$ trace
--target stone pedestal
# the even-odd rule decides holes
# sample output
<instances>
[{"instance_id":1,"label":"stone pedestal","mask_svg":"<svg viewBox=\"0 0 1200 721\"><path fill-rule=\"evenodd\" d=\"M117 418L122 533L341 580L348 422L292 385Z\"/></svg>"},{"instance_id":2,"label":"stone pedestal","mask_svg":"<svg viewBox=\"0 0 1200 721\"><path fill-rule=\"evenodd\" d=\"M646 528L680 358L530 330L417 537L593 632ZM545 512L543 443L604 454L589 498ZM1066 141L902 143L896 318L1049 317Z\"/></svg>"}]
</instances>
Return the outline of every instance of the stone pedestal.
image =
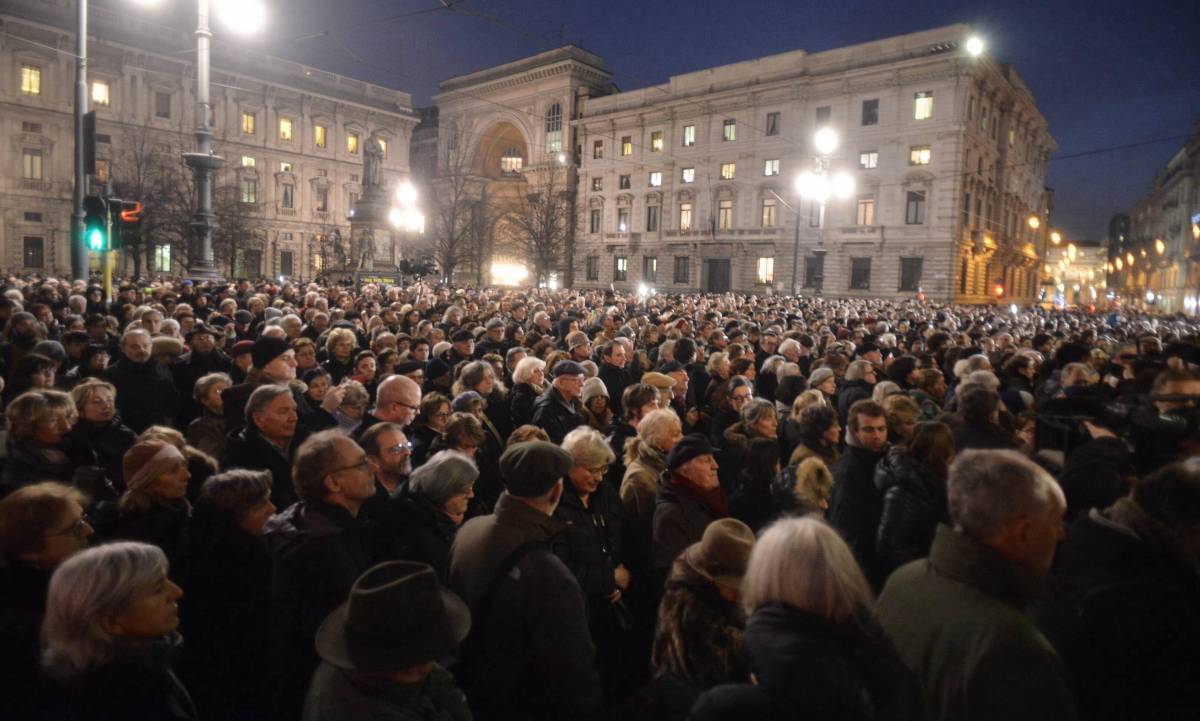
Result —
<instances>
[{"instance_id":1,"label":"stone pedestal","mask_svg":"<svg viewBox=\"0 0 1200 721\"><path fill-rule=\"evenodd\" d=\"M351 270L357 284L373 282L388 284L398 283L400 276L398 265L402 256L399 247L399 234L392 226L388 216L392 206L388 195L381 186L371 186L356 202L349 216L351 227Z\"/></svg>"}]
</instances>

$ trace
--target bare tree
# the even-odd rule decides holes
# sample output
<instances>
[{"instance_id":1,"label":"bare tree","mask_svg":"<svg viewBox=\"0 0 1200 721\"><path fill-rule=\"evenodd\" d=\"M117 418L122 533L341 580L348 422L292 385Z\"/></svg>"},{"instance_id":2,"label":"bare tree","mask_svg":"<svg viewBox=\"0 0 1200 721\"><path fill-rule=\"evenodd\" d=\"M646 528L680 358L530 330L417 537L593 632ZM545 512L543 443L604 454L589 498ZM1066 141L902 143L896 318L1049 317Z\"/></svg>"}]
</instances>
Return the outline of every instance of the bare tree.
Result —
<instances>
[{"instance_id":1,"label":"bare tree","mask_svg":"<svg viewBox=\"0 0 1200 721\"><path fill-rule=\"evenodd\" d=\"M214 259L226 261L230 278L236 275L239 253L244 261L247 251L262 253L266 245L265 236L261 233L262 223L259 213L258 188L255 188L252 198L241 184L241 178L235 173L222 178L213 188L213 209L217 225L213 238ZM262 274L261 264L248 275Z\"/></svg>"},{"instance_id":2,"label":"bare tree","mask_svg":"<svg viewBox=\"0 0 1200 721\"><path fill-rule=\"evenodd\" d=\"M526 257L534 263L536 281L540 284L547 281L551 273L563 267L570 253L574 238L574 195L569 178L570 168L552 162L530 169L526 174L529 185L525 192L517 197L512 208L504 217L516 235L515 239Z\"/></svg>"},{"instance_id":3,"label":"bare tree","mask_svg":"<svg viewBox=\"0 0 1200 721\"><path fill-rule=\"evenodd\" d=\"M433 180L430 201L430 227L427 248L438 264L443 280L450 281L458 266L476 261L483 238L479 217L483 210L482 196L486 180L470 173L467 151L469 144L466 138L458 137L454 147L448 151L447 161L437 178Z\"/></svg>"},{"instance_id":4,"label":"bare tree","mask_svg":"<svg viewBox=\"0 0 1200 721\"><path fill-rule=\"evenodd\" d=\"M121 199L142 202L142 212L134 236L124 236L126 255L133 260L135 275L141 275L144 263L148 271L150 267L155 245L169 245L173 258L187 265L193 232L190 226L194 205L191 175L182 162L182 146L170 134L156 133L145 127L129 129L121 136L111 160L110 171L114 194Z\"/></svg>"}]
</instances>

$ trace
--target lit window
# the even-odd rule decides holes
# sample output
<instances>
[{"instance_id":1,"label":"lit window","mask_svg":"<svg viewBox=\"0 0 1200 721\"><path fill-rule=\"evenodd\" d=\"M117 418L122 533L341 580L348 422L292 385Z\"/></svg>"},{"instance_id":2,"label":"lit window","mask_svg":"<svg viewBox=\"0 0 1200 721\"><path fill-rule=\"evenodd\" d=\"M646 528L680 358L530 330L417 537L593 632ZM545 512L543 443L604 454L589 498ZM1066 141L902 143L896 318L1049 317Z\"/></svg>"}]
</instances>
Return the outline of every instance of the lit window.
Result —
<instances>
[{"instance_id":1,"label":"lit window","mask_svg":"<svg viewBox=\"0 0 1200 721\"><path fill-rule=\"evenodd\" d=\"M764 164L764 176L777 176L780 172L780 159L767 159Z\"/></svg>"},{"instance_id":2,"label":"lit window","mask_svg":"<svg viewBox=\"0 0 1200 721\"><path fill-rule=\"evenodd\" d=\"M618 232L623 233L628 232L629 228L629 222L630 212L628 208L618 208L617 227Z\"/></svg>"},{"instance_id":3,"label":"lit window","mask_svg":"<svg viewBox=\"0 0 1200 721\"><path fill-rule=\"evenodd\" d=\"M291 142L293 137L293 124L291 119L287 118L280 118L279 123L279 138L280 142Z\"/></svg>"},{"instance_id":4,"label":"lit window","mask_svg":"<svg viewBox=\"0 0 1200 721\"><path fill-rule=\"evenodd\" d=\"M562 150L562 112L560 104L554 103L549 108L545 117L545 127L546 133L545 150L549 153L555 153Z\"/></svg>"},{"instance_id":5,"label":"lit window","mask_svg":"<svg viewBox=\"0 0 1200 721\"><path fill-rule=\"evenodd\" d=\"M724 230L728 230L733 228L733 200L720 200L718 206L718 228Z\"/></svg>"},{"instance_id":6,"label":"lit window","mask_svg":"<svg viewBox=\"0 0 1200 721\"><path fill-rule=\"evenodd\" d=\"M933 113L933 95L932 91L924 91L915 93L914 118L918 120L922 120L931 118Z\"/></svg>"},{"instance_id":7,"label":"lit window","mask_svg":"<svg viewBox=\"0 0 1200 721\"><path fill-rule=\"evenodd\" d=\"M649 175L649 185L652 187L660 187L662 184L662 172L651 172Z\"/></svg>"},{"instance_id":8,"label":"lit window","mask_svg":"<svg viewBox=\"0 0 1200 721\"><path fill-rule=\"evenodd\" d=\"M720 167L720 177L724 180L730 180L734 179L736 170L735 163L723 163Z\"/></svg>"},{"instance_id":9,"label":"lit window","mask_svg":"<svg viewBox=\"0 0 1200 721\"><path fill-rule=\"evenodd\" d=\"M92 82L91 98L93 103L106 106L110 105L110 84L106 81L100 80L96 80Z\"/></svg>"},{"instance_id":10,"label":"lit window","mask_svg":"<svg viewBox=\"0 0 1200 721\"><path fill-rule=\"evenodd\" d=\"M762 213L761 215L763 228L772 228L777 226L777 201L773 198L765 198L762 202Z\"/></svg>"},{"instance_id":11,"label":"lit window","mask_svg":"<svg viewBox=\"0 0 1200 721\"><path fill-rule=\"evenodd\" d=\"M625 281L627 277L628 265L628 259L624 256L616 256L614 259L613 281Z\"/></svg>"},{"instance_id":12,"label":"lit window","mask_svg":"<svg viewBox=\"0 0 1200 721\"><path fill-rule=\"evenodd\" d=\"M664 144L662 131L651 131L651 152L659 153L663 151L663 146Z\"/></svg>"},{"instance_id":13,"label":"lit window","mask_svg":"<svg viewBox=\"0 0 1200 721\"><path fill-rule=\"evenodd\" d=\"M513 175L519 173L523 166L523 159L519 150L510 147L505 150L501 158L500 167L502 175Z\"/></svg>"},{"instance_id":14,"label":"lit window","mask_svg":"<svg viewBox=\"0 0 1200 721\"><path fill-rule=\"evenodd\" d=\"M860 152L859 163L861 169L873 169L877 167L878 159L878 151L865 151Z\"/></svg>"},{"instance_id":15,"label":"lit window","mask_svg":"<svg viewBox=\"0 0 1200 721\"><path fill-rule=\"evenodd\" d=\"M871 198L859 198L857 208L857 224L861 226L870 226L874 225L875 200L872 196Z\"/></svg>"},{"instance_id":16,"label":"lit window","mask_svg":"<svg viewBox=\"0 0 1200 721\"><path fill-rule=\"evenodd\" d=\"M633 147L632 144L632 136L623 136L621 140L621 156L631 156Z\"/></svg>"},{"instance_id":17,"label":"lit window","mask_svg":"<svg viewBox=\"0 0 1200 721\"><path fill-rule=\"evenodd\" d=\"M314 139L315 147L323 149L327 147L327 134L328 130L326 126L318 124L314 126Z\"/></svg>"},{"instance_id":18,"label":"lit window","mask_svg":"<svg viewBox=\"0 0 1200 721\"><path fill-rule=\"evenodd\" d=\"M926 165L930 163L931 159L931 150L929 145L923 146L912 146L910 149L910 165Z\"/></svg>"},{"instance_id":19,"label":"lit window","mask_svg":"<svg viewBox=\"0 0 1200 721\"><path fill-rule=\"evenodd\" d=\"M257 203L257 180L254 178L243 178L241 182L241 203L252 204Z\"/></svg>"},{"instance_id":20,"label":"lit window","mask_svg":"<svg viewBox=\"0 0 1200 721\"><path fill-rule=\"evenodd\" d=\"M288 162L280 162L280 173L289 173L293 172L293 167L292 163Z\"/></svg>"},{"instance_id":21,"label":"lit window","mask_svg":"<svg viewBox=\"0 0 1200 721\"><path fill-rule=\"evenodd\" d=\"M603 140L596 140L593 144L593 159L603 159L604 155L604 145Z\"/></svg>"},{"instance_id":22,"label":"lit window","mask_svg":"<svg viewBox=\"0 0 1200 721\"><path fill-rule=\"evenodd\" d=\"M683 127L683 136L682 145L685 147L691 147L695 145L695 125L687 125Z\"/></svg>"},{"instance_id":23,"label":"lit window","mask_svg":"<svg viewBox=\"0 0 1200 721\"><path fill-rule=\"evenodd\" d=\"M693 207L692 203L680 203L679 210L679 231L687 231L692 229L692 219Z\"/></svg>"},{"instance_id":24,"label":"lit window","mask_svg":"<svg viewBox=\"0 0 1200 721\"><path fill-rule=\"evenodd\" d=\"M110 161L106 159L98 159L96 161L96 170L95 174L96 180L103 183L108 181L110 172Z\"/></svg>"},{"instance_id":25,"label":"lit window","mask_svg":"<svg viewBox=\"0 0 1200 721\"><path fill-rule=\"evenodd\" d=\"M154 272L163 273L171 272L171 246L168 244L156 244L154 247Z\"/></svg>"},{"instance_id":26,"label":"lit window","mask_svg":"<svg viewBox=\"0 0 1200 721\"><path fill-rule=\"evenodd\" d=\"M241 166L244 167L252 168L256 166L256 158L249 156L242 156L241 161Z\"/></svg>"},{"instance_id":27,"label":"lit window","mask_svg":"<svg viewBox=\"0 0 1200 721\"><path fill-rule=\"evenodd\" d=\"M693 183L695 179L695 168L683 168L681 174L681 181L684 183Z\"/></svg>"},{"instance_id":28,"label":"lit window","mask_svg":"<svg viewBox=\"0 0 1200 721\"><path fill-rule=\"evenodd\" d=\"M643 256L643 280L647 282L655 282L657 279L657 258L654 256Z\"/></svg>"},{"instance_id":29,"label":"lit window","mask_svg":"<svg viewBox=\"0 0 1200 721\"><path fill-rule=\"evenodd\" d=\"M766 116L766 121L765 136L774 136L779 134L780 116L780 112L769 112Z\"/></svg>"},{"instance_id":30,"label":"lit window","mask_svg":"<svg viewBox=\"0 0 1200 721\"><path fill-rule=\"evenodd\" d=\"M723 141L732 141L736 140L736 120L732 119L725 119L723 123Z\"/></svg>"},{"instance_id":31,"label":"lit window","mask_svg":"<svg viewBox=\"0 0 1200 721\"><path fill-rule=\"evenodd\" d=\"M756 278L757 284L769 284L773 283L774 269L774 257L760 257L757 259Z\"/></svg>"},{"instance_id":32,"label":"lit window","mask_svg":"<svg viewBox=\"0 0 1200 721\"><path fill-rule=\"evenodd\" d=\"M22 65L21 72L21 93L29 95L41 95L41 71L39 67L28 65Z\"/></svg>"},{"instance_id":33,"label":"lit window","mask_svg":"<svg viewBox=\"0 0 1200 721\"><path fill-rule=\"evenodd\" d=\"M30 180L41 180L43 176L43 155L41 149L31 149L27 148L23 150L23 178Z\"/></svg>"},{"instance_id":34,"label":"lit window","mask_svg":"<svg viewBox=\"0 0 1200 721\"><path fill-rule=\"evenodd\" d=\"M256 113L252 112L243 112L241 126L243 135L254 135L256 131Z\"/></svg>"},{"instance_id":35,"label":"lit window","mask_svg":"<svg viewBox=\"0 0 1200 721\"><path fill-rule=\"evenodd\" d=\"M600 192L603 188L602 177L593 177L591 185L592 191L596 192Z\"/></svg>"},{"instance_id":36,"label":"lit window","mask_svg":"<svg viewBox=\"0 0 1200 721\"><path fill-rule=\"evenodd\" d=\"M382 138L377 138L377 141L380 147L381 157L385 159L388 157L388 144L386 140Z\"/></svg>"},{"instance_id":37,"label":"lit window","mask_svg":"<svg viewBox=\"0 0 1200 721\"><path fill-rule=\"evenodd\" d=\"M358 134L352 132L347 134L347 152L352 155L357 155L359 152L360 138Z\"/></svg>"}]
</instances>

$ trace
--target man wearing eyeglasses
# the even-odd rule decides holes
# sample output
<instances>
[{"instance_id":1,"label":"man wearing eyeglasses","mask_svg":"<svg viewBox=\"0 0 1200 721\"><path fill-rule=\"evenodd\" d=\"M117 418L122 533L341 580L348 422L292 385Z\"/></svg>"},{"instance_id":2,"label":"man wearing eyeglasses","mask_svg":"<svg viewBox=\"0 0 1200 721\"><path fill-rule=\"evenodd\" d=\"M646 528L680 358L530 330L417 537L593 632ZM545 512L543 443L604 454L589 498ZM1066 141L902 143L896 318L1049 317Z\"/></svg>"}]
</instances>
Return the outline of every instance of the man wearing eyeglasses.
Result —
<instances>
[{"instance_id":1,"label":"man wearing eyeglasses","mask_svg":"<svg viewBox=\"0 0 1200 721\"><path fill-rule=\"evenodd\" d=\"M363 509L365 514L373 501L384 500L404 483L412 469L411 464L412 444L408 440L401 426L395 423L385 422L376 424L364 432L358 442L366 453L374 476L376 492L375 497Z\"/></svg>"},{"instance_id":2,"label":"man wearing eyeglasses","mask_svg":"<svg viewBox=\"0 0 1200 721\"><path fill-rule=\"evenodd\" d=\"M535 401L532 422L546 431L552 443L559 444L571 430L584 424L581 399L583 382L586 374L582 366L573 361L564 360L557 363L552 370L554 379L551 386Z\"/></svg>"},{"instance_id":3,"label":"man wearing eyeglasses","mask_svg":"<svg viewBox=\"0 0 1200 721\"><path fill-rule=\"evenodd\" d=\"M377 389L377 403L370 413L365 414L362 421L353 437L356 441L361 440L361 435L377 423L386 422L397 424L402 429L411 424L420 408L421 396L421 388L414 380L402 375L393 375L384 380Z\"/></svg>"}]
</instances>

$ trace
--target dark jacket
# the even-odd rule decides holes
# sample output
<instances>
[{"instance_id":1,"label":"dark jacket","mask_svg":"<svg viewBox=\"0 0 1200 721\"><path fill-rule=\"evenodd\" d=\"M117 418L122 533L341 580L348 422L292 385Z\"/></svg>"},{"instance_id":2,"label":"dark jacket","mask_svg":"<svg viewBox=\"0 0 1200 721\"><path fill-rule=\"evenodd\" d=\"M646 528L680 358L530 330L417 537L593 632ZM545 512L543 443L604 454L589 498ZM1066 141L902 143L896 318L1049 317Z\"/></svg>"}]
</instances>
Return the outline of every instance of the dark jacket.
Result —
<instances>
[{"instance_id":1,"label":"dark jacket","mask_svg":"<svg viewBox=\"0 0 1200 721\"><path fill-rule=\"evenodd\" d=\"M179 654L180 640L177 634L146 646L125 651L103 665L65 679L48 676L42 692L42 720L47 721L194 721L198 716L189 693L172 668L172 659Z\"/></svg>"},{"instance_id":2,"label":"dark jacket","mask_svg":"<svg viewBox=\"0 0 1200 721\"><path fill-rule=\"evenodd\" d=\"M122 512L114 529L105 536L105 540L124 540L137 541L157 546L166 554L170 567L170 576L181 584L187 577L190 550L189 537L192 510L189 503L182 499L174 502L155 502L150 507L140 511Z\"/></svg>"},{"instance_id":3,"label":"dark jacket","mask_svg":"<svg viewBox=\"0 0 1200 721\"><path fill-rule=\"evenodd\" d=\"M858 619L836 622L779 602L773 602L757 607L746 622L745 647L750 669L759 685L794 719L895 720L911 721L924 718L923 702L916 679L873 619Z\"/></svg>"},{"instance_id":4,"label":"dark jacket","mask_svg":"<svg viewBox=\"0 0 1200 721\"><path fill-rule=\"evenodd\" d=\"M207 512L199 509L191 536L191 565L186 592L187 603L181 603L181 631L187 641L187 651L179 671L195 699L199 711L205 718L250 720L269 718L270 694L263 689L262 676L270 662L271 596L272 561L262 538L251 536L235 524L212 520Z\"/></svg>"},{"instance_id":5,"label":"dark jacket","mask_svg":"<svg viewBox=\"0 0 1200 721\"><path fill-rule=\"evenodd\" d=\"M218 459L224 455L226 439L226 430L224 416L213 413L207 409L203 409L200 416L192 420L187 426L186 437L188 444Z\"/></svg>"},{"instance_id":6,"label":"dark jacket","mask_svg":"<svg viewBox=\"0 0 1200 721\"><path fill-rule=\"evenodd\" d=\"M180 356L170 370L180 400L178 421L181 428L201 414L203 408L194 398L194 387L197 380L210 373L229 373L232 363L231 359L218 349L205 354L200 354L193 351Z\"/></svg>"},{"instance_id":7,"label":"dark jacket","mask_svg":"<svg viewBox=\"0 0 1200 721\"><path fill-rule=\"evenodd\" d=\"M104 379L113 384L116 389L116 404L125 423L138 434L153 425L172 425L178 412L178 392L170 372L154 360L139 364L133 363L127 359L122 359L110 366L104 373Z\"/></svg>"},{"instance_id":8,"label":"dark jacket","mask_svg":"<svg viewBox=\"0 0 1200 721\"><path fill-rule=\"evenodd\" d=\"M567 433L585 423L580 409L582 405L577 402L568 403L557 389L552 385L535 401L532 422L546 431L552 443L561 444Z\"/></svg>"},{"instance_id":9,"label":"dark jacket","mask_svg":"<svg viewBox=\"0 0 1200 721\"><path fill-rule=\"evenodd\" d=\"M654 677L669 674L688 685L697 693L722 683L735 683L747 681L748 675L743 642L745 618L738 604L729 602L722 597L713 583L699 576L686 562L679 560L674 565L657 610L657 620L651 664Z\"/></svg>"},{"instance_id":10,"label":"dark jacket","mask_svg":"<svg viewBox=\"0 0 1200 721\"><path fill-rule=\"evenodd\" d=\"M331 377L331 385L338 385L345 377L353 372L353 354L350 360L344 363L331 356L322 363L321 367L328 371Z\"/></svg>"},{"instance_id":11,"label":"dark jacket","mask_svg":"<svg viewBox=\"0 0 1200 721\"><path fill-rule=\"evenodd\" d=\"M659 579L665 579L678 555L691 544L701 540L705 527L722 516L698 498L672 484L669 475L659 482L652 524L652 546L655 566Z\"/></svg>"},{"instance_id":12,"label":"dark jacket","mask_svg":"<svg viewBox=\"0 0 1200 721\"><path fill-rule=\"evenodd\" d=\"M960 451L971 449L1014 449L1018 445L1012 434L997 424L961 421L947 424L951 426L956 450Z\"/></svg>"},{"instance_id":13,"label":"dark jacket","mask_svg":"<svg viewBox=\"0 0 1200 721\"><path fill-rule=\"evenodd\" d=\"M1062 656L1073 679L1081 717L1101 721L1182 721L1195 718L1200 705L1200 571L1169 532L1127 499L1103 512L1094 509L1080 515L1071 527L1067 539L1058 547L1053 574L1057 591L1049 609L1039 614L1039 625Z\"/></svg>"},{"instance_id":14,"label":"dark jacket","mask_svg":"<svg viewBox=\"0 0 1200 721\"><path fill-rule=\"evenodd\" d=\"M266 542L274 563L271 587L271 622L270 667L272 697L277 719L298 718L308 683L318 661L313 641L317 629L329 612L345 601L355 580L371 566L360 522L344 508L327 503L301 501L272 517L266 525Z\"/></svg>"},{"instance_id":15,"label":"dark jacket","mask_svg":"<svg viewBox=\"0 0 1200 721\"><path fill-rule=\"evenodd\" d=\"M113 482L114 487L119 491L124 490L123 475L123 456L137 441L137 434L122 422L121 416L115 416L110 422L104 425L98 425L79 419L70 433L93 451L99 464L104 470L106 477Z\"/></svg>"},{"instance_id":16,"label":"dark jacket","mask_svg":"<svg viewBox=\"0 0 1200 721\"><path fill-rule=\"evenodd\" d=\"M1067 502L1066 520L1071 521L1092 508L1107 508L1128 492L1128 481L1138 475L1128 446L1121 439L1112 437L1100 437L1086 442L1072 449L1058 478Z\"/></svg>"},{"instance_id":17,"label":"dark jacket","mask_svg":"<svg viewBox=\"0 0 1200 721\"><path fill-rule=\"evenodd\" d=\"M907 665L918 677L930 718L948 721L1034 720L1070 721L1076 716L1063 665L1049 642L1022 611L1037 593L1039 583L994 550L945 525L939 526L928 558L906 564L891 575L876 605L880 622Z\"/></svg>"},{"instance_id":18,"label":"dark jacket","mask_svg":"<svg viewBox=\"0 0 1200 721\"><path fill-rule=\"evenodd\" d=\"M450 549L458 529L457 525L436 506L434 502L423 494L413 492L405 482L389 498L379 517L377 533L382 543L380 550L381 559L400 559L425 563L431 566L444 584L448 581Z\"/></svg>"},{"instance_id":19,"label":"dark jacket","mask_svg":"<svg viewBox=\"0 0 1200 721\"><path fill-rule=\"evenodd\" d=\"M540 394L531 383L519 383L514 385L509 397L510 425L513 429L532 422L535 404Z\"/></svg>"},{"instance_id":20,"label":"dark jacket","mask_svg":"<svg viewBox=\"0 0 1200 721\"><path fill-rule=\"evenodd\" d=\"M298 430L287 449L282 450L262 435L254 425L244 425L227 436L225 454L221 461L221 470L239 468L270 471L272 477L271 500L277 508L286 508L297 500L292 480L291 461L297 448L303 440Z\"/></svg>"},{"instance_id":21,"label":"dark jacket","mask_svg":"<svg viewBox=\"0 0 1200 721\"><path fill-rule=\"evenodd\" d=\"M608 597L615 591L614 570L622 561L623 540L622 535L623 511L617 491L603 480L589 498L589 505L585 507L578 493L568 478L564 480L564 492L552 518L566 526L552 539L551 548L571 571L579 583L588 606L589 620L594 636L598 628L611 618L612 605Z\"/></svg>"},{"instance_id":22,"label":"dark jacket","mask_svg":"<svg viewBox=\"0 0 1200 721\"><path fill-rule=\"evenodd\" d=\"M421 423L410 427L409 439L413 446L410 458L412 466L416 468L423 464L433 453L432 448L434 441L441 437L439 433L427 425Z\"/></svg>"},{"instance_id":23,"label":"dark jacket","mask_svg":"<svg viewBox=\"0 0 1200 721\"><path fill-rule=\"evenodd\" d=\"M839 531L853 552L864 573L875 588L879 588L883 582L876 555L876 537L883 505L883 495L874 482L876 465L884 457L885 453L873 453L860 447L850 446L846 451L830 468L834 481L828 516L829 523Z\"/></svg>"},{"instance_id":24,"label":"dark jacket","mask_svg":"<svg viewBox=\"0 0 1200 721\"><path fill-rule=\"evenodd\" d=\"M562 529L562 524L506 494L501 496L492 515L470 519L461 527L451 550L450 584L472 610L473 630L463 657L462 684L477 719L528 719L534 721L571 718L585 719L594 716L600 704L600 685L594 662L595 650L589 636L583 593L569 569L546 546ZM483 599L506 558L524 544L534 544L497 586L489 604Z\"/></svg>"},{"instance_id":25,"label":"dark jacket","mask_svg":"<svg viewBox=\"0 0 1200 721\"><path fill-rule=\"evenodd\" d=\"M10 436L7 440L7 453L0 478L0 498L19 487L43 481L56 481L78 488L86 493L95 501L115 501L118 493L100 465L94 452L80 438L68 432L59 448L47 451Z\"/></svg>"},{"instance_id":26,"label":"dark jacket","mask_svg":"<svg viewBox=\"0 0 1200 721\"><path fill-rule=\"evenodd\" d=\"M26 716L26 709L34 700L28 697L29 690L37 686L40 664L40 630L45 610L48 583L53 569L40 569L16 560L0 565L0 643L0 692L14 719Z\"/></svg>"},{"instance_id":27,"label":"dark jacket","mask_svg":"<svg viewBox=\"0 0 1200 721\"><path fill-rule=\"evenodd\" d=\"M877 465L875 473L875 485L883 496L883 504L876 536L876 548L881 579L885 578L898 567L910 561L927 556L939 523L949 524L946 483L919 460L900 452L894 447Z\"/></svg>"},{"instance_id":28,"label":"dark jacket","mask_svg":"<svg viewBox=\"0 0 1200 721\"><path fill-rule=\"evenodd\" d=\"M304 708L304 721L362 721L366 719L381 721L472 721L465 697L448 670L435 663L426 678L415 684L398 684L385 680L353 679L341 670L323 661L313 677Z\"/></svg>"},{"instance_id":29,"label":"dark jacket","mask_svg":"<svg viewBox=\"0 0 1200 721\"><path fill-rule=\"evenodd\" d=\"M628 369L624 368L619 368L609 363L602 362L599 369L598 376L603 382L609 394L609 404L613 411L614 419L623 417L622 399L625 389L634 382Z\"/></svg>"},{"instance_id":30,"label":"dark jacket","mask_svg":"<svg viewBox=\"0 0 1200 721\"><path fill-rule=\"evenodd\" d=\"M863 380L845 381L837 395L837 408L839 419L845 427L850 406L857 401L871 399L873 394L873 385Z\"/></svg>"}]
</instances>

